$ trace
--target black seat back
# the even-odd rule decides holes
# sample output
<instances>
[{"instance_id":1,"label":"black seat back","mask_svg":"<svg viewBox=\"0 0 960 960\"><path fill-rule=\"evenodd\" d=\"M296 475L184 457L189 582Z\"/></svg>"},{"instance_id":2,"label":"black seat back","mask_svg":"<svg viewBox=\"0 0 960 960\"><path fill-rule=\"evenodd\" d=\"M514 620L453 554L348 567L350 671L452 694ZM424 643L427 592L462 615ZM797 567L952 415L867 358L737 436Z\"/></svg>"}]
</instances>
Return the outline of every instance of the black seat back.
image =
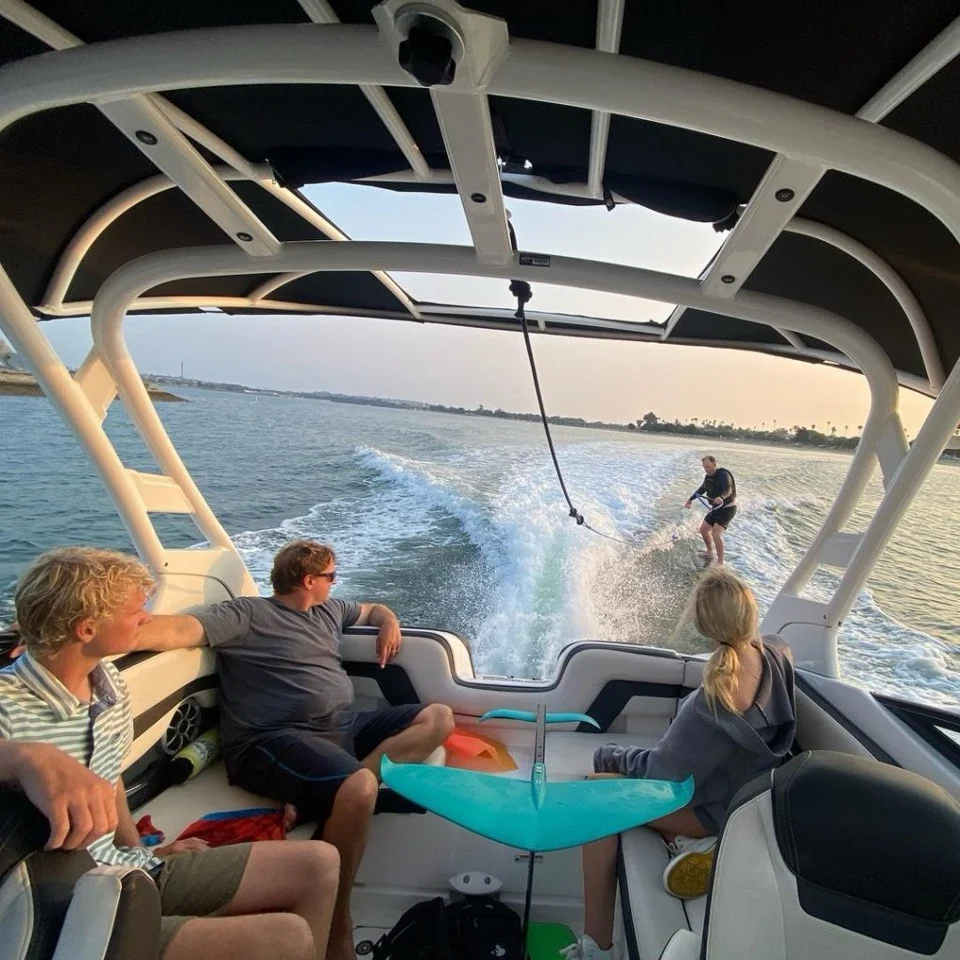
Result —
<instances>
[{"instance_id":1,"label":"black seat back","mask_svg":"<svg viewBox=\"0 0 960 960\"><path fill-rule=\"evenodd\" d=\"M54 953L76 881L96 864L86 851L43 851L50 832L48 821L19 790L3 788L0 792L0 956L7 960L48 960Z\"/></svg>"}]
</instances>

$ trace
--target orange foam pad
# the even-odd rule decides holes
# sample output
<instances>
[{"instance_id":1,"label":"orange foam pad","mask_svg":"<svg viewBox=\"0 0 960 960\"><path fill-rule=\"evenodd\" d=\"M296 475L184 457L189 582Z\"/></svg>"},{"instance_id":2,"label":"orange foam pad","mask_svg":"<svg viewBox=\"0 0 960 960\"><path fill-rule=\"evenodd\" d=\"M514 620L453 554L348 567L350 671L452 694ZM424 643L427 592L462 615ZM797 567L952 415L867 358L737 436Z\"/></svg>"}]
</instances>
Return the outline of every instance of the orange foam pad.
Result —
<instances>
[{"instance_id":1,"label":"orange foam pad","mask_svg":"<svg viewBox=\"0 0 960 960\"><path fill-rule=\"evenodd\" d=\"M442 743L447 753L446 766L495 773L515 770L518 766L503 743L493 738L459 728L455 728L453 733Z\"/></svg>"}]
</instances>

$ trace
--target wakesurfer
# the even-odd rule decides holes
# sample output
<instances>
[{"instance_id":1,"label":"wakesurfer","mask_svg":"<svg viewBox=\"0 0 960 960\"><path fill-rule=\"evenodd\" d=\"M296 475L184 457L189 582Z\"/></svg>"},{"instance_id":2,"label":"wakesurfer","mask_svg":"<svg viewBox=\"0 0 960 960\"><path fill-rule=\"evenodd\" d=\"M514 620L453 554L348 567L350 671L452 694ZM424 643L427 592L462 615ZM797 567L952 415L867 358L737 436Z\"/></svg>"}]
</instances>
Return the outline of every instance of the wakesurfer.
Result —
<instances>
[{"instance_id":1,"label":"wakesurfer","mask_svg":"<svg viewBox=\"0 0 960 960\"><path fill-rule=\"evenodd\" d=\"M698 528L705 545L705 557L708 564L713 561L715 548L717 565L722 566L724 562L724 534L737 512L737 495L735 479L729 470L719 466L715 457L707 454L701 461L705 474L703 482L685 503L685 508L689 509L694 499L705 496L711 507Z\"/></svg>"}]
</instances>

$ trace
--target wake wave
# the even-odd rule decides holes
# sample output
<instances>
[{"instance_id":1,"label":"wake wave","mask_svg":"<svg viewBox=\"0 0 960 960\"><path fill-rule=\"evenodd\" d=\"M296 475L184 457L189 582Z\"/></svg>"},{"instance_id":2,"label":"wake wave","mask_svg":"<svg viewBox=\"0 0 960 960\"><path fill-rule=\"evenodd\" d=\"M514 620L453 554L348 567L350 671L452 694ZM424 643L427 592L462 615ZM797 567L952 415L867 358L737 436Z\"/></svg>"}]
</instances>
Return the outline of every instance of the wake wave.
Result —
<instances>
[{"instance_id":1,"label":"wake wave","mask_svg":"<svg viewBox=\"0 0 960 960\"><path fill-rule=\"evenodd\" d=\"M422 521L432 511L444 512L458 521L464 534L482 551L496 551L498 545L492 537L488 519L470 497L469 489L461 494L456 485L456 474L433 465L427 465L409 458L360 446L356 451L360 461L393 485L397 506L406 511L406 516Z\"/></svg>"}]
</instances>

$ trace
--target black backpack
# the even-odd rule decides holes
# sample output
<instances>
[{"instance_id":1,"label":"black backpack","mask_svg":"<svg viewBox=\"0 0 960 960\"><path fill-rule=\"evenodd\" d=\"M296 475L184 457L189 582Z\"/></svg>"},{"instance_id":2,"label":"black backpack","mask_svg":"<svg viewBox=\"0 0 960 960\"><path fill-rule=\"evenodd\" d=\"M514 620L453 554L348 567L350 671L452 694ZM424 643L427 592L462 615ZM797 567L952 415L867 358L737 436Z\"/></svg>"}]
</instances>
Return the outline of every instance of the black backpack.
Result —
<instances>
[{"instance_id":1,"label":"black backpack","mask_svg":"<svg viewBox=\"0 0 960 960\"><path fill-rule=\"evenodd\" d=\"M371 960L523 960L521 921L515 912L497 901L484 897L472 897L446 905L440 897L415 905L403 914L392 930L379 939L373 948Z\"/></svg>"}]
</instances>

